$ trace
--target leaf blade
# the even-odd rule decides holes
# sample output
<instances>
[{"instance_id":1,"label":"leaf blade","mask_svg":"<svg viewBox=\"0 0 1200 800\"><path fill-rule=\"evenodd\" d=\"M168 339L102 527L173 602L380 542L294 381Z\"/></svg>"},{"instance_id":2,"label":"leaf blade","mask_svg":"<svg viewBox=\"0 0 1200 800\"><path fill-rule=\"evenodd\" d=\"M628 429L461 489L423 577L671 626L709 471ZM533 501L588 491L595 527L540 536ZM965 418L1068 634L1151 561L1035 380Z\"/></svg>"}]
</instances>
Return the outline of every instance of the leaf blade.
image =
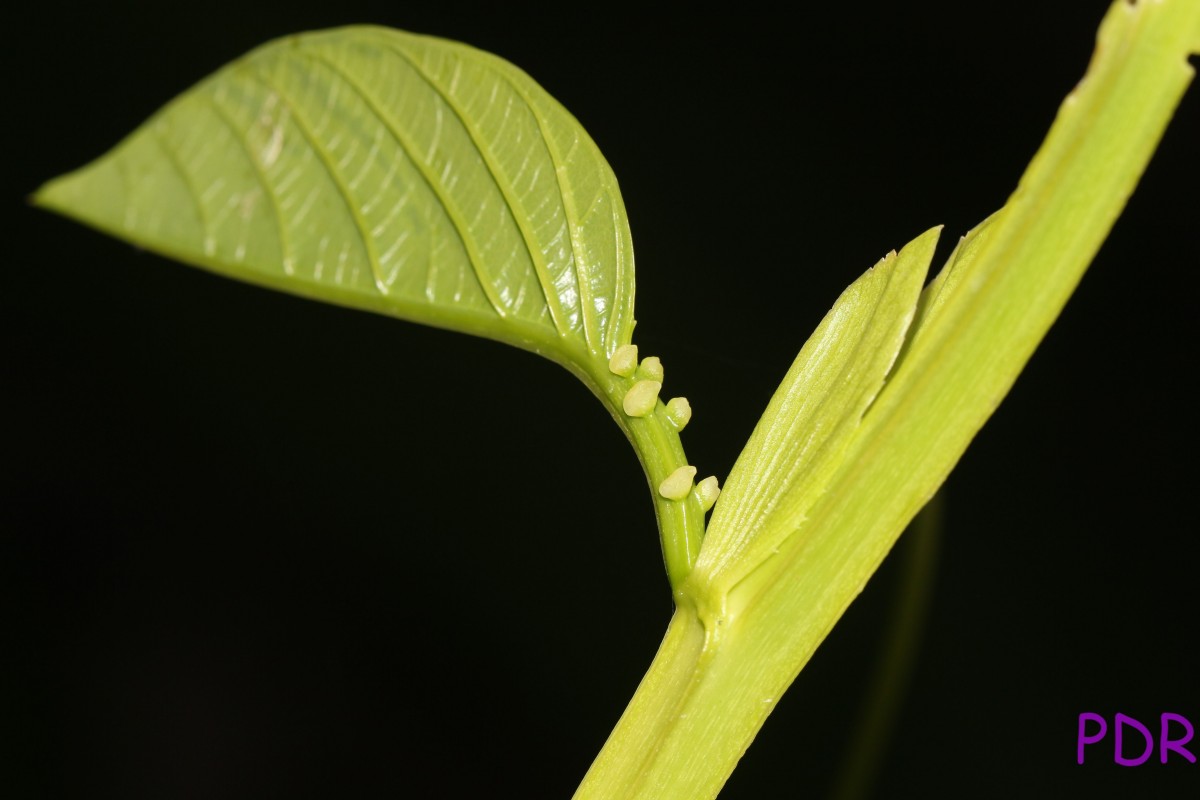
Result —
<instances>
[{"instance_id":1,"label":"leaf blade","mask_svg":"<svg viewBox=\"0 0 1200 800\"><path fill-rule=\"evenodd\" d=\"M33 202L155 251L228 276L315 298L493 338L547 355L581 373L596 372L600 362L631 338L634 294L631 238L615 177L584 129L528 76L505 61L460 44L380 28L360 26L288 37L265 45L229 65L177 98L99 160L42 187Z\"/></svg>"},{"instance_id":2,"label":"leaf blade","mask_svg":"<svg viewBox=\"0 0 1200 800\"><path fill-rule=\"evenodd\" d=\"M894 251L865 273L842 294L799 353L735 464L714 511L693 578L722 596L772 555L803 523L807 513L823 491L824 484L837 469L864 416L881 390L906 340L940 232L937 226L911 241L898 255Z\"/></svg>"}]
</instances>

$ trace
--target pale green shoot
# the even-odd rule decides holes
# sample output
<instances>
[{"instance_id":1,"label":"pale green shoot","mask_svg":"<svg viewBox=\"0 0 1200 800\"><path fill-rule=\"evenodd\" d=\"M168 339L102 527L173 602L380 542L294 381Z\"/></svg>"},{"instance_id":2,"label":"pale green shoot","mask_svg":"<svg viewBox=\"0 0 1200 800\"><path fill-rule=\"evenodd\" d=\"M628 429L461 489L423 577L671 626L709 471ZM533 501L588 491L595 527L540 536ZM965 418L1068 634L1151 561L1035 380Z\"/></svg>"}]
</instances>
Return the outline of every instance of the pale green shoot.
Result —
<instances>
[{"instance_id":1,"label":"pale green shoot","mask_svg":"<svg viewBox=\"0 0 1200 800\"><path fill-rule=\"evenodd\" d=\"M919 509L927 502L1005 394L1060 311L1130 195L1191 77L1187 56L1200 50L1200 3L1193 0L1117 1L1106 15L1087 77L1064 102L1054 126L1007 205L965 237L932 283L922 290L939 233L932 229L883 260L847 289L802 349L722 488L687 462L678 436L692 415L687 399L660 396L669 378L659 360L632 346L634 279L629 232L616 180L591 139L571 116L518 68L462 44L362 26L291 37L263 46L181 95L99 161L43 186L35 202L153 250L232 277L335 303L497 339L547 356L571 370L601 399L635 446L650 484L677 609L657 658L576 797L690 800L715 796L775 704Z\"/></svg>"}]
</instances>

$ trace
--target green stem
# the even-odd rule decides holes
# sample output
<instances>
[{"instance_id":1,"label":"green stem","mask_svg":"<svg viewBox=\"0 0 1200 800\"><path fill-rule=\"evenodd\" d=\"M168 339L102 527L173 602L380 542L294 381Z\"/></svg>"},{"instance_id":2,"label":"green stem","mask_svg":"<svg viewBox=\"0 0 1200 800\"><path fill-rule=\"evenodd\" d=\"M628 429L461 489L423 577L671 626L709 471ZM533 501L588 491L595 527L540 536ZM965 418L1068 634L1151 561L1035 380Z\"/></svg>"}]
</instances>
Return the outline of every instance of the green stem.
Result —
<instances>
[{"instance_id":1,"label":"green stem","mask_svg":"<svg viewBox=\"0 0 1200 800\"><path fill-rule=\"evenodd\" d=\"M665 404L660 400L646 417L632 417L623 412L622 401L637 378L624 378L608 371L607 364L590 361L594 366L590 372L578 375L604 404L630 441L643 467L651 491L668 579L677 602L681 596L681 587L692 571L702 543L705 526L705 513L694 493L681 500L666 499L659 492L660 484L677 469L688 464L677 428L667 415Z\"/></svg>"},{"instance_id":2,"label":"green stem","mask_svg":"<svg viewBox=\"0 0 1200 800\"><path fill-rule=\"evenodd\" d=\"M1058 314L1132 192L1191 77L1186 55L1200 49L1200 4L1192 0L1163 0L1132 5L1118 0L1102 23L1095 56L1082 84L1066 100L1048 136L1008 204L992 224L967 273L917 321L912 344L847 448L845 458L783 553L765 558L748 579L722 595L697 574L677 585L678 606L660 650L622 718L578 790L576 800L700 800L715 797L777 701L888 552L900 532L933 493L1010 386Z\"/></svg>"},{"instance_id":3,"label":"green stem","mask_svg":"<svg viewBox=\"0 0 1200 800\"><path fill-rule=\"evenodd\" d=\"M670 738L686 708L696 680L703 674L703 667L712 654L704 629L693 608L681 604L676 609L655 659L609 739L574 796L576 800L622 800L626 798L684 797L682 794L660 794L666 787L647 782L663 742Z\"/></svg>"}]
</instances>

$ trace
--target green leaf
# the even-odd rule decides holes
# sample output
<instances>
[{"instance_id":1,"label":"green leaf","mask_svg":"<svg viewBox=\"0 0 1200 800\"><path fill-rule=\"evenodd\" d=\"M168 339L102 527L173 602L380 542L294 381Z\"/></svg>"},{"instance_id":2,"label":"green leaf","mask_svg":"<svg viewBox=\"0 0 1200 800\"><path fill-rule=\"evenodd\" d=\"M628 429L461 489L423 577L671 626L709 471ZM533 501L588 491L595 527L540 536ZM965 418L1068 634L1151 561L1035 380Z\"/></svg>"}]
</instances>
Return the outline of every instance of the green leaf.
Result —
<instances>
[{"instance_id":1,"label":"green leaf","mask_svg":"<svg viewBox=\"0 0 1200 800\"><path fill-rule=\"evenodd\" d=\"M630 234L616 179L594 143L577 121L527 75L502 59L458 43L377 27L359 26L293 36L266 44L214 74L167 105L108 154L75 172L51 181L35 194L34 202L151 250L235 278L304 296L495 339L540 353L568 367L606 405L633 445L648 476L670 580L676 587L690 571L704 530L704 511L697 498L672 499L657 491L663 481L687 462L674 424L659 401L641 418L623 413L623 399L639 376L620 376L609 370L609 358L632 338L635 271Z\"/></svg>"},{"instance_id":2,"label":"green leaf","mask_svg":"<svg viewBox=\"0 0 1200 800\"><path fill-rule=\"evenodd\" d=\"M905 340L941 230L935 227L906 246L897 256L894 250L855 282L841 296L801 350L748 441L728 479L709 526L695 575L723 594L760 564L799 528L833 472L840 466L846 447L881 388Z\"/></svg>"},{"instance_id":3,"label":"green leaf","mask_svg":"<svg viewBox=\"0 0 1200 800\"><path fill-rule=\"evenodd\" d=\"M580 374L596 374L618 345L629 343L633 324L634 271L630 236L616 179L595 145L575 119L524 73L502 59L453 42L376 27L353 27L283 38L253 51L179 96L100 160L45 185L34 202L154 251L242 280L314 298L501 340L549 356Z\"/></svg>"}]
</instances>

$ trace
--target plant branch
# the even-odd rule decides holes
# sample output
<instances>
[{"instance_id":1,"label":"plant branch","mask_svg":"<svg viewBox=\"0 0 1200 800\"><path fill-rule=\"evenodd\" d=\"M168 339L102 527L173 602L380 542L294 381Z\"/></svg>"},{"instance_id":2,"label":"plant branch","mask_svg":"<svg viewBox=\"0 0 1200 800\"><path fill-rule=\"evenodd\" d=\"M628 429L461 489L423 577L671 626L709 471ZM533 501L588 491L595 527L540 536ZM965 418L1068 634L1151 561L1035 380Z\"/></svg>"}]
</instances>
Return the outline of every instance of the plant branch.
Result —
<instances>
[{"instance_id":1,"label":"plant branch","mask_svg":"<svg viewBox=\"0 0 1200 800\"><path fill-rule=\"evenodd\" d=\"M1063 104L1054 125L1008 204L925 292L909 333L910 341L889 378L798 528L776 547L749 550L758 561L734 566L743 579L727 588L705 573L707 563L730 564L724 553L711 553L706 541L654 663L577 793L578 800L697 800L715 797L774 705L869 578L907 524L932 495L1006 393L1060 311L1131 194L1192 76L1186 56L1200 49L1200 2L1177 0L1132 4L1118 0L1104 18L1088 74Z\"/></svg>"}]
</instances>

